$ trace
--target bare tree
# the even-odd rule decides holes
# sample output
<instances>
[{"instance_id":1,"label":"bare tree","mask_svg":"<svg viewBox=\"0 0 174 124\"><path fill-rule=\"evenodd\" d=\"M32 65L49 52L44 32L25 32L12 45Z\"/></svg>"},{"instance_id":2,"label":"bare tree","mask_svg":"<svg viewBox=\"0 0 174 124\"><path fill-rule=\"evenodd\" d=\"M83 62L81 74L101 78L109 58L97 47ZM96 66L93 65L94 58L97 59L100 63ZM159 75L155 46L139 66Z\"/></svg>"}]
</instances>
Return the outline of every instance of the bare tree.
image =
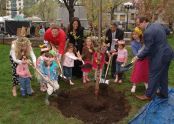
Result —
<instances>
[{"instance_id":1,"label":"bare tree","mask_svg":"<svg viewBox=\"0 0 174 124\"><path fill-rule=\"evenodd\" d=\"M112 21L113 19L114 21L114 13L116 8L117 10L117 7L126 1L128 0L109 0L108 2L107 0L108 8L108 13L110 13L111 17L110 15Z\"/></svg>"},{"instance_id":2,"label":"bare tree","mask_svg":"<svg viewBox=\"0 0 174 124\"><path fill-rule=\"evenodd\" d=\"M74 8L75 5L78 0L58 0L58 3L63 4L64 4L67 9L69 13L69 22L71 22L74 16L75 9Z\"/></svg>"}]
</instances>

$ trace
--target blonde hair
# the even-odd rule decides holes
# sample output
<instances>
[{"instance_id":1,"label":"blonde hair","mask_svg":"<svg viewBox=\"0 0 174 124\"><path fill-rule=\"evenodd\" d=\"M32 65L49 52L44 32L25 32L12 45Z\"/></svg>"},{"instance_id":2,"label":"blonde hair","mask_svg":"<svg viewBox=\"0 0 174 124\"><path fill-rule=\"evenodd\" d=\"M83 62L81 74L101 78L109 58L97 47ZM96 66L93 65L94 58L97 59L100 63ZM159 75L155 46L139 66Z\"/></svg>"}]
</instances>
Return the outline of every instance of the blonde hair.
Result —
<instances>
[{"instance_id":1,"label":"blonde hair","mask_svg":"<svg viewBox=\"0 0 174 124\"><path fill-rule=\"evenodd\" d=\"M29 39L25 37L19 37L15 42L15 50L16 58L19 59L23 56L29 57L29 56L31 49L31 44ZM21 49L23 48L24 45L26 48L26 50Z\"/></svg>"},{"instance_id":2,"label":"blonde hair","mask_svg":"<svg viewBox=\"0 0 174 124\"><path fill-rule=\"evenodd\" d=\"M87 37L85 40L84 46L87 46L88 39L89 40L91 41L91 48L94 48L94 46L92 37Z\"/></svg>"}]
</instances>

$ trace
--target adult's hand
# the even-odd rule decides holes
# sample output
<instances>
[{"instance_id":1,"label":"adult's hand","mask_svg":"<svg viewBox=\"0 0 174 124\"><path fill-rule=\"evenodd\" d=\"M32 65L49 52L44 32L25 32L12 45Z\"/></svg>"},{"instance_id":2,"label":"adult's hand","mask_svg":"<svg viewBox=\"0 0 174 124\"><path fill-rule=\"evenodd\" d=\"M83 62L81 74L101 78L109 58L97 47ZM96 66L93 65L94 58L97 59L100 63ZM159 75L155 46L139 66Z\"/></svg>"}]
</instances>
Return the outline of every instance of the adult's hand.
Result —
<instances>
[{"instance_id":1,"label":"adult's hand","mask_svg":"<svg viewBox=\"0 0 174 124\"><path fill-rule=\"evenodd\" d=\"M138 59L138 57L136 56L132 58L131 63L135 63Z\"/></svg>"}]
</instances>

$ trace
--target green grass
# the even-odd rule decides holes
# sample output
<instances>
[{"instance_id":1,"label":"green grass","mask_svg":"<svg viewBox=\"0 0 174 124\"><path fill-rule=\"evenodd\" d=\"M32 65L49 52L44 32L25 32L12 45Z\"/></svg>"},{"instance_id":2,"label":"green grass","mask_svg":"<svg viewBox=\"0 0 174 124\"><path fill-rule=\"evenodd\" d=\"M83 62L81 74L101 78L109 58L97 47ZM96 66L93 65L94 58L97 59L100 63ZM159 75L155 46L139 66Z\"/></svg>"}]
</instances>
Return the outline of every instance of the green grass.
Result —
<instances>
[{"instance_id":1,"label":"green grass","mask_svg":"<svg viewBox=\"0 0 174 124\"><path fill-rule=\"evenodd\" d=\"M0 99L0 124L54 124L77 124L84 123L74 118L67 118L62 115L60 111L51 106L49 106L45 105L44 100L45 94L39 92L39 85L34 77L32 80L32 86L36 92L34 96L25 98L20 97L20 93L18 88L18 96L16 97L12 97L11 92L12 85L11 84L11 68L9 60L9 54L10 46L4 45L0 45ZM128 101L128 103L126 103L131 105L131 109L129 115L119 122L119 124L127 124L129 120L131 120L138 111L146 102L143 102L136 99L130 92L131 87L131 83L129 82L130 72L130 71L125 74L125 81L122 85L118 85L111 83L111 86L115 89L125 92L125 97ZM169 74L169 84L170 86L174 86L174 62L172 62L170 67ZM143 84L140 84L137 88L137 94L143 94L144 90L145 90ZM174 49L174 37L170 37L169 42L172 46ZM75 87L77 88L82 86L80 81L76 79L76 83ZM34 50L37 56L38 56L39 50L35 48ZM62 88L66 89L66 86L62 86ZM128 47L128 48L130 52L130 48Z\"/></svg>"}]
</instances>

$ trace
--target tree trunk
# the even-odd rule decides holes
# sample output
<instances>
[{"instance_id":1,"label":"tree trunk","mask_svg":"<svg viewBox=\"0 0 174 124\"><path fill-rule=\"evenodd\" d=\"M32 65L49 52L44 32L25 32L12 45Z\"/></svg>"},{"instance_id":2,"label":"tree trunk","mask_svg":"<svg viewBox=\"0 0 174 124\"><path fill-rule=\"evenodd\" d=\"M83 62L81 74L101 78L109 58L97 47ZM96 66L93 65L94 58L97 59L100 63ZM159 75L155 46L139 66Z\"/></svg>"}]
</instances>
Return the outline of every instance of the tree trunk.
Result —
<instances>
[{"instance_id":1,"label":"tree trunk","mask_svg":"<svg viewBox=\"0 0 174 124\"><path fill-rule=\"evenodd\" d=\"M71 23L74 16L74 11L75 11L73 6L71 9L71 6L69 10L68 8L69 16L69 23Z\"/></svg>"},{"instance_id":2,"label":"tree trunk","mask_svg":"<svg viewBox=\"0 0 174 124\"><path fill-rule=\"evenodd\" d=\"M114 20L114 14L115 8L111 8L111 14L110 12L111 16L111 21Z\"/></svg>"}]
</instances>

